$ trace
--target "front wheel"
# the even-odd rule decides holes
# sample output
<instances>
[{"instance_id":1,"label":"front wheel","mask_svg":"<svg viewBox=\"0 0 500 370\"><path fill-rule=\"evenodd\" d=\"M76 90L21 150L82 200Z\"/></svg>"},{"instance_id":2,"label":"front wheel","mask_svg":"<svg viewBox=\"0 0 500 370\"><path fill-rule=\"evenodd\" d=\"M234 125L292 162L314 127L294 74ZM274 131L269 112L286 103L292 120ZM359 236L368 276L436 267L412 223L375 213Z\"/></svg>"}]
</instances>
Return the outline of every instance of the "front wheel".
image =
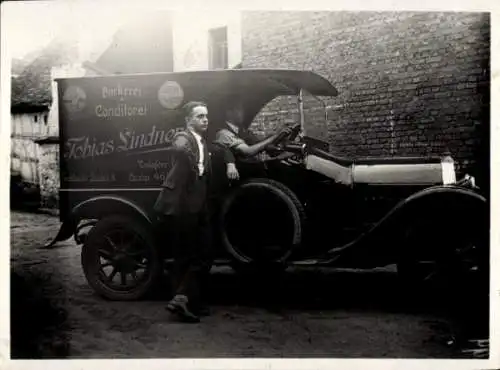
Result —
<instances>
[{"instance_id":1,"label":"front wheel","mask_svg":"<svg viewBox=\"0 0 500 370\"><path fill-rule=\"evenodd\" d=\"M131 217L117 216L111 216L100 220L90 231L82 248L81 259L83 269L89 285L100 295L111 300L136 300L144 297L158 280L161 273L161 261L152 232L145 223Z\"/></svg>"},{"instance_id":2,"label":"front wheel","mask_svg":"<svg viewBox=\"0 0 500 370\"><path fill-rule=\"evenodd\" d=\"M287 262L293 251L301 245L303 236L303 230L306 216L302 205L294 192L280 182L268 179L250 179L238 186L223 203L219 219L219 228L222 245L231 257L239 270L261 270L265 267L272 270L280 268Z\"/></svg>"},{"instance_id":3,"label":"front wheel","mask_svg":"<svg viewBox=\"0 0 500 370\"><path fill-rule=\"evenodd\" d=\"M399 275L406 287L421 288L426 286L434 288L454 289L460 291L464 285L476 284L481 287L488 284L489 262L488 230L475 229L462 225L458 232L450 232L439 239L440 243L432 243L417 236L417 232L411 233L409 240L413 241L398 262L397 267ZM437 231L434 237L438 238Z\"/></svg>"}]
</instances>

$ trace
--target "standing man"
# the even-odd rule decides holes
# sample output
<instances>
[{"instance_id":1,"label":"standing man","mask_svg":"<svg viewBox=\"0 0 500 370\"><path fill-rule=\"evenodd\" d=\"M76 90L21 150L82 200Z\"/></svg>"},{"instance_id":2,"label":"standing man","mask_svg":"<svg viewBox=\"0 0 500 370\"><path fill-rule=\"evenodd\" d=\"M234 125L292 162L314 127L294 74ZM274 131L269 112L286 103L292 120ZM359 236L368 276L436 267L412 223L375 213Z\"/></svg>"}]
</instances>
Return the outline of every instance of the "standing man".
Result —
<instances>
[{"instance_id":1,"label":"standing man","mask_svg":"<svg viewBox=\"0 0 500 370\"><path fill-rule=\"evenodd\" d=\"M176 134L173 141L173 161L172 166L162 185L162 190L155 204L155 210L160 213L163 227L171 233L174 262L172 274L172 283L174 296L166 308L184 322L200 322L199 316L207 314L203 299L204 287L209 275L212 262L211 251L211 236L208 203L208 190L211 172L210 155L204 137L208 127L208 113L207 106L202 102L189 102L183 106L186 129Z\"/></svg>"}]
</instances>

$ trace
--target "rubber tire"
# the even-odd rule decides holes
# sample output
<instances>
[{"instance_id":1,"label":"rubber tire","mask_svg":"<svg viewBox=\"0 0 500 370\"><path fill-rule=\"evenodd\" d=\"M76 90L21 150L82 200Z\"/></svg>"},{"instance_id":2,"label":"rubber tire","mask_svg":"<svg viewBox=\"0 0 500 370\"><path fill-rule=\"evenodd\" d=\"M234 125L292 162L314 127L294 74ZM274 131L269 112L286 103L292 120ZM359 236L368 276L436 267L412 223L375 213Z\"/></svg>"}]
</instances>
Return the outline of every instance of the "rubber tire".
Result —
<instances>
[{"instance_id":1,"label":"rubber tire","mask_svg":"<svg viewBox=\"0 0 500 370\"><path fill-rule=\"evenodd\" d=\"M403 232L404 234L402 239L405 246L399 250L401 254L398 257L396 265L398 279L401 287L407 291L410 292L423 289L426 284L423 283L426 276L425 269L418 259L418 254L420 247L421 240L417 238L420 234L420 231L422 227L418 224L407 228Z\"/></svg>"},{"instance_id":2,"label":"rubber tire","mask_svg":"<svg viewBox=\"0 0 500 370\"><path fill-rule=\"evenodd\" d=\"M403 286L408 289L419 289L423 288L428 284L424 282L424 278L426 275L425 268L419 260L415 257L405 258L400 257L396 265L398 276L402 285ZM480 254L478 264L484 268L488 269L489 261L488 263L488 258L484 259L484 255ZM487 242L483 241L479 238L473 236L469 242L477 244L479 247L486 245ZM409 248L413 249L418 251L420 245L409 242L408 244ZM413 240L412 233L415 231L410 231L407 235L407 240ZM453 248L453 242L451 242L451 247L446 245L440 246L439 245L435 248ZM439 264L443 258L442 255L440 259L436 258L435 263ZM445 256L452 251L445 252L444 256ZM435 257L438 257L437 253ZM454 278L448 278L451 280Z\"/></svg>"},{"instance_id":3,"label":"rubber tire","mask_svg":"<svg viewBox=\"0 0 500 370\"><path fill-rule=\"evenodd\" d=\"M292 190L280 182L270 179L260 178L256 178L245 181L234 190L224 202L221 209L219 223L219 228L221 235L221 240L222 244L225 249L233 259L231 266L235 271L247 273L254 271L257 273L266 272L267 275L272 271L280 272L286 270L286 261L294 249L302 243L303 231L306 220L306 214L303 206L298 198ZM228 238L224 225L224 219L227 212L230 208L234 199L243 193L249 187L260 187L268 189L276 194L285 202L292 213L294 224L294 242L292 247L283 257L276 261L255 261L249 258L245 258L235 251Z\"/></svg>"},{"instance_id":4,"label":"rubber tire","mask_svg":"<svg viewBox=\"0 0 500 370\"><path fill-rule=\"evenodd\" d=\"M153 288L158 282L162 272L162 262L152 232L146 223L135 218L117 215L102 218L90 231L81 251L81 260L83 271L88 282L95 292L104 298L115 301L129 301L138 300L145 297ZM96 245L95 241L102 240L108 229L116 227L117 225L136 232L141 238L145 240L152 254L152 262L150 274L146 282L132 291L119 292L115 290L111 290L98 279L93 261L96 251Z\"/></svg>"},{"instance_id":5,"label":"rubber tire","mask_svg":"<svg viewBox=\"0 0 500 370\"><path fill-rule=\"evenodd\" d=\"M400 282L401 286L408 290L422 289L424 286L424 282L425 274L423 270L424 268L420 265L418 261L401 260L396 263L398 278Z\"/></svg>"}]
</instances>

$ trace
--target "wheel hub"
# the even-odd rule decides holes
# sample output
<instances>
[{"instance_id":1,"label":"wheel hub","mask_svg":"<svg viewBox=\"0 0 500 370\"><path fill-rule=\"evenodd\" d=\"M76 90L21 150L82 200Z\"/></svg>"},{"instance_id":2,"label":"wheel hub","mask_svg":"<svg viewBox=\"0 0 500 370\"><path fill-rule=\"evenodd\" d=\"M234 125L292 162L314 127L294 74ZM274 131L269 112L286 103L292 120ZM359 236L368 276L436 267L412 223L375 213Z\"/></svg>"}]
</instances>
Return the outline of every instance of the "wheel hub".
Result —
<instances>
[{"instance_id":1,"label":"wheel hub","mask_svg":"<svg viewBox=\"0 0 500 370\"><path fill-rule=\"evenodd\" d=\"M118 252L113 260L113 264L118 270L123 272L126 273L130 273L136 270L137 270L137 263L134 259L123 252Z\"/></svg>"}]
</instances>

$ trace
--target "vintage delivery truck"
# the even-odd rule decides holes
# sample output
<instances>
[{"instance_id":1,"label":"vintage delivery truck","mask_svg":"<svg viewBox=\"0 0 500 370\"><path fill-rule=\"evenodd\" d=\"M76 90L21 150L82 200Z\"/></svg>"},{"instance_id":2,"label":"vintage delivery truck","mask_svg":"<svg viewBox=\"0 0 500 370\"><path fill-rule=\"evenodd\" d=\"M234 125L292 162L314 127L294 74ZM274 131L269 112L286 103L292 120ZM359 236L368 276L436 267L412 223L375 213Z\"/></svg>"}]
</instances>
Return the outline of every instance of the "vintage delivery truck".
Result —
<instances>
[{"instance_id":1,"label":"vintage delivery truck","mask_svg":"<svg viewBox=\"0 0 500 370\"><path fill-rule=\"evenodd\" d=\"M51 244L73 237L81 247L81 261L86 278L94 290L108 299L129 300L144 297L169 265L168 230L158 230L153 206L170 165L169 146L177 130L183 128L182 105L191 100L207 102L209 111L209 138L224 122L224 114L234 96L239 96L245 112L245 126L249 126L261 110L272 100L283 96L296 98L299 113L290 137L282 137L278 146L258 160L238 159L240 180L216 188L213 223L215 262L229 264L237 270L263 272L278 271L292 264L368 268L397 264L401 277L410 284L446 275L447 281L477 275L488 285L489 247L489 209L487 199L477 188L471 175L457 180L453 158L448 155L429 158L349 158L329 149L322 141L308 136L303 94L315 97L325 112L323 125L328 125L328 111L323 99L333 99L339 92L329 81L311 71L264 69L240 69L234 70L144 74L58 79L60 137L60 231ZM213 164L216 177L225 176L219 156L214 152Z\"/></svg>"}]
</instances>

